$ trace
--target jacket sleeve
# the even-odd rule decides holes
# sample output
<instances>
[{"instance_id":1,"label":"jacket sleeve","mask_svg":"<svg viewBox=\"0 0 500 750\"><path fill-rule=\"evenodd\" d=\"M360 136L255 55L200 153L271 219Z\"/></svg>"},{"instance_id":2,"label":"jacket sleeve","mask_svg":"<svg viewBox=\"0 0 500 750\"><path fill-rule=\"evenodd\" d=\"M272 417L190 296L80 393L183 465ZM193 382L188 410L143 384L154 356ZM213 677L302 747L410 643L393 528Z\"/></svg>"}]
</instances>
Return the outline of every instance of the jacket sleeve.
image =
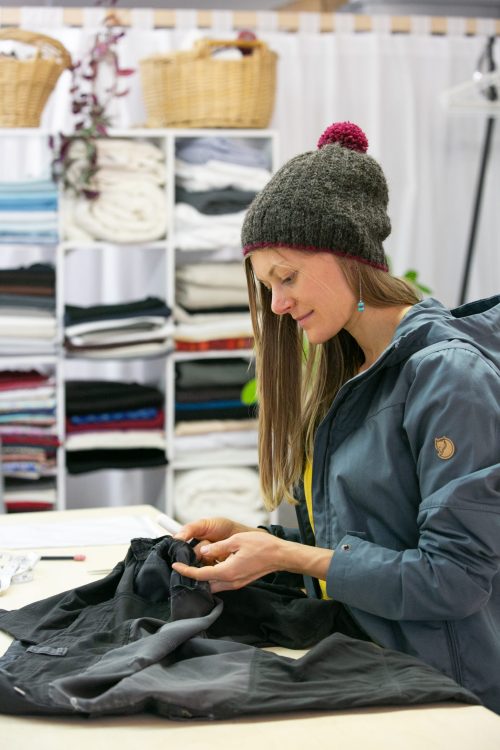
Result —
<instances>
[{"instance_id":1,"label":"jacket sleeve","mask_svg":"<svg viewBox=\"0 0 500 750\"><path fill-rule=\"evenodd\" d=\"M281 525L275 525L273 524L269 526L260 526L257 528L263 528L271 534L281 539L288 541L301 542L299 530L297 528L289 527L284 527Z\"/></svg>"},{"instance_id":2,"label":"jacket sleeve","mask_svg":"<svg viewBox=\"0 0 500 750\"><path fill-rule=\"evenodd\" d=\"M490 597L493 579L500 569L500 378L495 366L471 347L454 341L421 357L413 371L404 412L403 433L414 460L422 500L417 512L418 544L414 549L394 550L348 533L336 547L327 578L328 594L346 604L388 619L401 620L461 619L483 607Z\"/></svg>"}]
</instances>

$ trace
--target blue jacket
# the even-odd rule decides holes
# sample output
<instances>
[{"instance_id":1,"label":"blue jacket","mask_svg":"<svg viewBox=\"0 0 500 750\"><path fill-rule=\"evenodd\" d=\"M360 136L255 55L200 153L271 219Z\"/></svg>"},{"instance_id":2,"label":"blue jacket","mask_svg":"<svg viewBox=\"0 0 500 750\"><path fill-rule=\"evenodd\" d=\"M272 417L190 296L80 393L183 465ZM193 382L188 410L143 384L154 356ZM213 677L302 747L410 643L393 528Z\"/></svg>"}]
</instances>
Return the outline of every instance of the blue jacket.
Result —
<instances>
[{"instance_id":1,"label":"blue jacket","mask_svg":"<svg viewBox=\"0 0 500 750\"><path fill-rule=\"evenodd\" d=\"M313 471L313 508L316 544L335 551L326 579L328 595L345 604L357 622L376 643L419 657L477 694L486 706L500 713L500 296L449 310L432 298L415 305L400 323L388 348L368 370L347 382L337 395L316 436ZM303 502L299 507L303 542L308 533Z\"/></svg>"}]
</instances>

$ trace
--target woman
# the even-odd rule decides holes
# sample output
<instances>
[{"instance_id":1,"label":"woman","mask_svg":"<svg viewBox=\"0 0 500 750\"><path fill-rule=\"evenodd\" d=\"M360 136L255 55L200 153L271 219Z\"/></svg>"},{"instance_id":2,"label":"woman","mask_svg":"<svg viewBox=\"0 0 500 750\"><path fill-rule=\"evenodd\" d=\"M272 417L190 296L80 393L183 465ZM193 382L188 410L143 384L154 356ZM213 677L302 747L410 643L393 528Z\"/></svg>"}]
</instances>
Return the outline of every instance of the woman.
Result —
<instances>
[{"instance_id":1,"label":"woman","mask_svg":"<svg viewBox=\"0 0 500 750\"><path fill-rule=\"evenodd\" d=\"M320 580L319 594L339 601L364 635L378 643L419 657L476 693L487 706L500 713L500 360L500 297L469 304L451 312L433 298L420 301L411 286L389 275L382 244L390 231L387 184L378 163L366 154L367 142L362 130L349 123L338 123L325 130L316 150L297 156L282 167L251 204L242 233L256 346L260 424L259 463L263 496L270 509L285 499L296 503L300 531L275 527L253 530L225 519L204 519L186 525L178 536L205 540L197 548L203 567L174 566L180 573L211 582L213 592L240 587L272 571L292 571Z\"/></svg>"}]
</instances>

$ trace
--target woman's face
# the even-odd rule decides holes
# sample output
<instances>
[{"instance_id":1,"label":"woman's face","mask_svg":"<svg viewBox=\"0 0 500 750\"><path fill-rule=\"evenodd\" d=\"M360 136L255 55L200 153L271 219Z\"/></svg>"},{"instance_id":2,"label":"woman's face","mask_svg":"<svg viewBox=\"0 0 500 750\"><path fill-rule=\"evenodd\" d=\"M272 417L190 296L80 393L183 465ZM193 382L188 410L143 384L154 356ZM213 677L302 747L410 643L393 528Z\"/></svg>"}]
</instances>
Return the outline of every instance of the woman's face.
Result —
<instances>
[{"instance_id":1,"label":"woman's face","mask_svg":"<svg viewBox=\"0 0 500 750\"><path fill-rule=\"evenodd\" d=\"M276 315L290 315L304 331L310 343L317 344L323 343L333 337L343 328L349 329L351 323L359 317L357 310L357 299L350 287L335 256L327 252L309 252L284 248L255 251L250 258L256 278L269 289L272 295L271 308Z\"/></svg>"}]
</instances>

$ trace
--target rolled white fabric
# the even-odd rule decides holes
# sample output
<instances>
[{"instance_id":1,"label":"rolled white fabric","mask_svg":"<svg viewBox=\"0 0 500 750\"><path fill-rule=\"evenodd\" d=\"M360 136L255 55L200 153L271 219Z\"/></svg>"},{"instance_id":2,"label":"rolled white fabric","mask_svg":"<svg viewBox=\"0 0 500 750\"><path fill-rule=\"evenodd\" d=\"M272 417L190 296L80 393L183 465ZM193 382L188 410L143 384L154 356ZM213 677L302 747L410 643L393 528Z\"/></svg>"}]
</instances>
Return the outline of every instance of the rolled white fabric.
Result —
<instances>
[{"instance_id":1,"label":"rolled white fabric","mask_svg":"<svg viewBox=\"0 0 500 750\"><path fill-rule=\"evenodd\" d=\"M160 177L164 182L165 176L165 157L161 149L151 142L116 138L103 138L96 141L98 162L100 168L114 170L125 169L130 172L139 173L151 173ZM71 147L71 156L74 160L74 169L80 168L85 162L85 144L75 141Z\"/></svg>"},{"instance_id":2,"label":"rolled white fabric","mask_svg":"<svg viewBox=\"0 0 500 750\"><path fill-rule=\"evenodd\" d=\"M153 241L162 238L165 234L167 226L165 195L164 190L149 181L131 177L102 191L96 199L91 201L81 198L72 201L72 223L96 240L101 240L122 243Z\"/></svg>"}]
</instances>

